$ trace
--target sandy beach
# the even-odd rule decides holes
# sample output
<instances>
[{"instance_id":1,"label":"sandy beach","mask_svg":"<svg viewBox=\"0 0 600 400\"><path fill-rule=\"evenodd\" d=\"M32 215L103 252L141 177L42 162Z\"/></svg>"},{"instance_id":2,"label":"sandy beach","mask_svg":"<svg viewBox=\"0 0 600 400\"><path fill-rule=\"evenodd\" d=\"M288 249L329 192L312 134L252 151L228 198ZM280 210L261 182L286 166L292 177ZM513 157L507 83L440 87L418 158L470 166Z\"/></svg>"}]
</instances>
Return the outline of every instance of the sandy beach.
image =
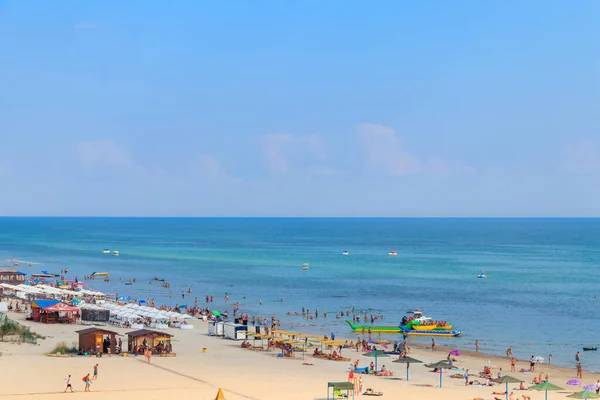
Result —
<instances>
[{"instance_id":1,"label":"sandy beach","mask_svg":"<svg viewBox=\"0 0 600 400\"><path fill-rule=\"evenodd\" d=\"M9 313L10 317L47 338L35 345L27 344L0 343L3 384L0 390L0 397L10 399L36 399L60 396L84 396L93 398L134 399L161 399L182 396L205 400L214 399L220 387L223 391L226 399L236 400L241 399L326 399L328 381L347 381L350 362L325 360L313 357L311 351L305 355L305 360L278 357L272 352L243 349L240 342L207 336L207 323L197 319L191 320L194 330L169 329L169 333L174 334L173 349L177 357L154 357L149 365L142 356L117 356L107 357L71 356L55 357L45 355L60 341L70 344L78 341L75 331L84 328L80 325L49 325L25 321L23 314ZM491 392L504 392L504 384L491 387L465 386L463 379L453 379L445 372L443 388L439 388L439 375L420 364L410 364L410 382L405 380L405 364L391 363L397 356L379 359L379 363L395 373L392 377L363 375L364 387L383 392L383 398L399 399L483 399L506 398ZM472 374L482 370L489 360L495 378L499 368L510 375L524 380L528 386L538 371L550 375L550 382L569 390L549 393L550 398L564 398L568 394L584 388L566 386L566 381L575 378L576 370L538 364L535 373L510 373L510 361L506 358L491 357L484 354L463 351L455 364L458 368L469 368ZM449 349L440 348L434 353L431 349L412 346L409 356L429 363L445 359ZM95 363L99 363L99 378L91 384L91 392L84 394L82 377L91 372ZM373 359L363 356L355 350L344 349L342 356L360 360L360 366L368 365ZM522 399L523 394L535 399L544 399L544 392L516 391L515 395ZM75 393L64 394L65 379L70 373ZM595 383L600 375L584 373L583 384ZM528 367L528 362L518 361L517 370ZM527 349L514 349L517 356L527 354ZM110 327L124 335L128 330ZM517 388L519 384L509 384L510 389Z\"/></svg>"}]
</instances>

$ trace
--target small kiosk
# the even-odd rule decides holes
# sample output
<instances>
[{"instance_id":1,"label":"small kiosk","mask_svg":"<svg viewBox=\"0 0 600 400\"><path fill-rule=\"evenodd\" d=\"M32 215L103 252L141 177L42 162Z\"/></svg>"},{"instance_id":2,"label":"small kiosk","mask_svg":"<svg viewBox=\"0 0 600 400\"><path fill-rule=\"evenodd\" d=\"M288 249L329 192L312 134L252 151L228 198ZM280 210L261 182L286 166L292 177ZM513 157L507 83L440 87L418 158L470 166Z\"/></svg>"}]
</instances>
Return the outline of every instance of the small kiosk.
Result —
<instances>
[{"instance_id":1,"label":"small kiosk","mask_svg":"<svg viewBox=\"0 0 600 400\"><path fill-rule=\"evenodd\" d=\"M145 349L150 349L153 354L157 354L161 356L176 356L172 351L171 338L172 340L173 335L163 332L146 329L142 329L140 330L134 331L127 333L128 337L128 349L130 353L137 354L143 354Z\"/></svg>"},{"instance_id":2,"label":"small kiosk","mask_svg":"<svg viewBox=\"0 0 600 400\"><path fill-rule=\"evenodd\" d=\"M224 324L223 322L215 321L210 321L208 325L208 335L211 336L223 336L224 334Z\"/></svg>"},{"instance_id":3,"label":"small kiosk","mask_svg":"<svg viewBox=\"0 0 600 400\"><path fill-rule=\"evenodd\" d=\"M110 348L110 353L116 354L115 344L116 346L116 336L120 335L116 332L110 330L94 327L76 331L79 336L79 349L91 354L95 352L104 353L108 353Z\"/></svg>"},{"instance_id":4,"label":"small kiosk","mask_svg":"<svg viewBox=\"0 0 600 400\"><path fill-rule=\"evenodd\" d=\"M225 323L223 326L223 333L225 339L238 340L245 340L247 336L247 325L231 323Z\"/></svg>"}]
</instances>

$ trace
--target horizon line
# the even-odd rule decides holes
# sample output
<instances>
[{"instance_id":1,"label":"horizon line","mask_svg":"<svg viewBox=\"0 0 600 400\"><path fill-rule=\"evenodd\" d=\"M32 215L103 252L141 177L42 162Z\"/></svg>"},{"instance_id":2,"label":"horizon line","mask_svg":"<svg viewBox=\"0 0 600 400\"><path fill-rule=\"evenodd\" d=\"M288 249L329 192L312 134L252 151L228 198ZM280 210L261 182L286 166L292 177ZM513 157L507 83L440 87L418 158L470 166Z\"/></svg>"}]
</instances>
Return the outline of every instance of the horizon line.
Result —
<instances>
[{"instance_id":1,"label":"horizon line","mask_svg":"<svg viewBox=\"0 0 600 400\"><path fill-rule=\"evenodd\" d=\"M50 215L24 215L4 216L0 215L0 219L17 218L72 218L85 219L83 218L112 219L600 219L600 216L124 216L104 216L82 215L58 215L54 216Z\"/></svg>"}]
</instances>

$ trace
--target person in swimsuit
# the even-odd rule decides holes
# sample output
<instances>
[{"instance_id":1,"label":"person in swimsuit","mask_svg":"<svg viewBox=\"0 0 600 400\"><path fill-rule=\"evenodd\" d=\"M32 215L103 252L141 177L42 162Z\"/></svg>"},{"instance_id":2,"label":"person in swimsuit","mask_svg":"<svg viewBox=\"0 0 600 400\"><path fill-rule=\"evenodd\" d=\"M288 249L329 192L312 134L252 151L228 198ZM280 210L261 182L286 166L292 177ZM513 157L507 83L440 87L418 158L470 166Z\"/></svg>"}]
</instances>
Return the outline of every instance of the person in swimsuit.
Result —
<instances>
[{"instance_id":1,"label":"person in swimsuit","mask_svg":"<svg viewBox=\"0 0 600 400\"><path fill-rule=\"evenodd\" d=\"M98 379L98 364L95 364L93 368L93 379L96 380Z\"/></svg>"},{"instance_id":2,"label":"person in swimsuit","mask_svg":"<svg viewBox=\"0 0 600 400\"><path fill-rule=\"evenodd\" d=\"M84 391L88 392L90 391L91 381L90 374L88 373L84 378L85 385L85 389Z\"/></svg>"}]
</instances>

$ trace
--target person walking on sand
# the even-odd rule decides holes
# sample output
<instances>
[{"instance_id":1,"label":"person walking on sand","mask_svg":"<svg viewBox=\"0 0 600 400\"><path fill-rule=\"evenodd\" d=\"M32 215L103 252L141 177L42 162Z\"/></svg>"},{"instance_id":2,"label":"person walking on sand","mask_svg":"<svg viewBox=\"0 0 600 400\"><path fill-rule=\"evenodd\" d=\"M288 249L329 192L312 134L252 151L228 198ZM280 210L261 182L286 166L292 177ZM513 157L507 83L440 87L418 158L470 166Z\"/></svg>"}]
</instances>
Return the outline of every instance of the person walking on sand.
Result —
<instances>
[{"instance_id":1,"label":"person walking on sand","mask_svg":"<svg viewBox=\"0 0 600 400\"><path fill-rule=\"evenodd\" d=\"M469 369L466 369L463 376L464 376L465 382L465 386L468 386L469 382Z\"/></svg>"},{"instance_id":2,"label":"person walking on sand","mask_svg":"<svg viewBox=\"0 0 600 400\"><path fill-rule=\"evenodd\" d=\"M583 372L582 365L579 361L577 364L577 378L582 379L583 379Z\"/></svg>"},{"instance_id":3,"label":"person walking on sand","mask_svg":"<svg viewBox=\"0 0 600 400\"><path fill-rule=\"evenodd\" d=\"M512 358L514 357L513 352L512 346L510 346L507 350L506 352L507 358Z\"/></svg>"},{"instance_id":4,"label":"person walking on sand","mask_svg":"<svg viewBox=\"0 0 600 400\"><path fill-rule=\"evenodd\" d=\"M95 364L93 368L93 379L96 380L98 379L98 364Z\"/></svg>"},{"instance_id":5,"label":"person walking on sand","mask_svg":"<svg viewBox=\"0 0 600 400\"><path fill-rule=\"evenodd\" d=\"M479 343L477 339L475 342L475 351L478 352L479 350Z\"/></svg>"},{"instance_id":6,"label":"person walking on sand","mask_svg":"<svg viewBox=\"0 0 600 400\"><path fill-rule=\"evenodd\" d=\"M85 385L85 392L89 392L90 391L90 387L92 382L91 381L90 374L88 373L82 380L84 381Z\"/></svg>"},{"instance_id":7,"label":"person walking on sand","mask_svg":"<svg viewBox=\"0 0 600 400\"><path fill-rule=\"evenodd\" d=\"M71 375L68 375L68 378L66 380L66 387L64 392L66 393L68 389L69 390L71 391L69 392L73 392L71 381Z\"/></svg>"},{"instance_id":8,"label":"person walking on sand","mask_svg":"<svg viewBox=\"0 0 600 400\"><path fill-rule=\"evenodd\" d=\"M363 392L363 377L361 376L359 377L358 386L358 392L361 393Z\"/></svg>"},{"instance_id":9,"label":"person walking on sand","mask_svg":"<svg viewBox=\"0 0 600 400\"><path fill-rule=\"evenodd\" d=\"M432 340L431 345L432 351L436 351L436 345L435 340L433 337Z\"/></svg>"},{"instance_id":10,"label":"person walking on sand","mask_svg":"<svg viewBox=\"0 0 600 400\"><path fill-rule=\"evenodd\" d=\"M515 368L516 364L516 360L513 356L511 359L511 367L510 371L513 372L517 371L516 370Z\"/></svg>"}]
</instances>

